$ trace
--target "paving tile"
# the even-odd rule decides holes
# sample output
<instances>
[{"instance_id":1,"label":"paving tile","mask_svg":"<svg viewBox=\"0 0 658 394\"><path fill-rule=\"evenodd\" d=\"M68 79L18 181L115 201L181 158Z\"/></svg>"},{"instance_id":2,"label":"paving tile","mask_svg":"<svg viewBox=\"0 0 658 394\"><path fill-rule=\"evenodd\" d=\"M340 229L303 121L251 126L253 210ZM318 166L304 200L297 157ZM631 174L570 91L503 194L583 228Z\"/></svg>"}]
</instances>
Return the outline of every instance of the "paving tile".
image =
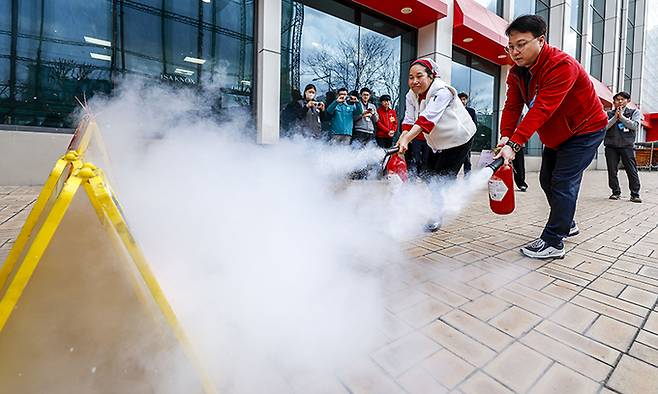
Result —
<instances>
[{"instance_id":1,"label":"paving tile","mask_svg":"<svg viewBox=\"0 0 658 394\"><path fill-rule=\"evenodd\" d=\"M433 378L446 387L452 389L462 381L476 369L476 367L468 363L459 357L447 350L443 349L422 362L422 366L428 371Z\"/></svg>"},{"instance_id":2,"label":"paving tile","mask_svg":"<svg viewBox=\"0 0 658 394\"><path fill-rule=\"evenodd\" d=\"M440 350L440 346L419 332L414 332L399 339L372 354L372 358L390 374L393 376L398 376L418 363L436 351Z\"/></svg>"},{"instance_id":3,"label":"paving tile","mask_svg":"<svg viewBox=\"0 0 658 394\"><path fill-rule=\"evenodd\" d=\"M530 391L533 394L566 393L576 393L581 394L596 393L600 387L599 384L568 368L556 363L548 371Z\"/></svg>"},{"instance_id":4,"label":"paving tile","mask_svg":"<svg viewBox=\"0 0 658 394\"><path fill-rule=\"evenodd\" d=\"M496 355L494 351L476 341L468 336L453 328L440 320L423 329L423 332L429 337L445 348L456 354L466 361L479 367L484 365Z\"/></svg>"},{"instance_id":5,"label":"paving tile","mask_svg":"<svg viewBox=\"0 0 658 394\"><path fill-rule=\"evenodd\" d=\"M399 377L397 381L408 393L417 394L439 394L448 393L449 390L436 381L426 369L420 366L416 366Z\"/></svg>"},{"instance_id":6,"label":"paving tile","mask_svg":"<svg viewBox=\"0 0 658 394\"><path fill-rule=\"evenodd\" d=\"M425 283L424 285L419 289L428 295L444 303L453 307L456 307L469 302L469 299L460 295L457 293L437 284L433 282Z\"/></svg>"},{"instance_id":7,"label":"paving tile","mask_svg":"<svg viewBox=\"0 0 658 394\"><path fill-rule=\"evenodd\" d=\"M452 307L433 299L428 299L402 311L397 313L398 316L409 325L415 328L419 328L424 326L439 318L441 316L451 311Z\"/></svg>"},{"instance_id":8,"label":"paving tile","mask_svg":"<svg viewBox=\"0 0 658 394\"><path fill-rule=\"evenodd\" d=\"M640 342L651 347L658 349L658 335L657 335L645 330L640 330L636 339L636 341Z\"/></svg>"},{"instance_id":9,"label":"paving tile","mask_svg":"<svg viewBox=\"0 0 658 394\"><path fill-rule=\"evenodd\" d=\"M502 288L493 293L493 295L506 301L514 305L516 305L528 311L543 317L546 317L552 313L554 309L546 305L533 300L523 295L509 290L505 288Z\"/></svg>"},{"instance_id":10,"label":"paving tile","mask_svg":"<svg viewBox=\"0 0 658 394\"><path fill-rule=\"evenodd\" d=\"M552 362L546 357L526 346L516 342L499 355L490 363L485 368L485 372L517 392L524 392L529 389L532 385L546 370Z\"/></svg>"},{"instance_id":11,"label":"paving tile","mask_svg":"<svg viewBox=\"0 0 658 394\"><path fill-rule=\"evenodd\" d=\"M628 312L640 317L644 317L649 313L648 309L617 298L586 289L579 294L585 297L601 302L614 307L621 310Z\"/></svg>"},{"instance_id":12,"label":"paving tile","mask_svg":"<svg viewBox=\"0 0 658 394\"><path fill-rule=\"evenodd\" d=\"M602 314L639 327L643 323L643 319L638 316L613 307L609 305L578 295L573 300L574 304L584 307L597 313Z\"/></svg>"},{"instance_id":13,"label":"paving tile","mask_svg":"<svg viewBox=\"0 0 658 394\"><path fill-rule=\"evenodd\" d=\"M636 327L632 326L610 318L606 316L600 316L587 331L586 335L618 350L625 352L629 347L638 330Z\"/></svg>"},{"instance_id":14,"label":"paving tile","mask_svg":"<svg viewBox=\"0 0 658 394\"><path fill-rule=\"evenodd\" d=\"M628 286L621 294L619 298L648 308L653 308L658 298L658 294L652 293L645 290L640 289L630 286Z\"/></svg>"},{"instance_id":15,"label":"paving tile","mask_svg":"<svg viewBox=\"0 0 658 394\"><path fill-rule=\"evenodd\" d=\"M556 280L551 277L544 274L532 271L516 281L516 283L519 283L525 286L536 290L540 290Z\"/></svg>"},{"instance_id":16,"label":"paving tile","mask_svg":"<svg viewBox=\"0 0 658 394\"><path fill-rule=\"evenodd\" d=\"M440 300L452 306L458 306L470 300L473 300L485 294L481 291L465 284L459 282L451 277L436 278L433 283L437 284L444 289L448 290L454 294L458 295L458 299L443 299L436 297ZM451 298L451 295L443 295L447 298Z\"/></svg>"},{"instance_id":17,"label":"paving tile","mask_svg":"<svg viewBox=\"0 0 658 394\"><path fill-rule=\"evenodd\" d=\"M413 289L407 289L397 292L386 297L386 304L388 309L393 312L398 312L408 308L419 303L428 299L429 297L425 294L417 290Z\"/></svg>"},{"instance_id":18,"label":"paving tile","mask_svg":"<svg viewBox=\"0 0 658 394\"><path fill-rule=\"evenodd\" d=\"M489 323L493 326L513 337L518 338L527 332L542 319L541 317L533 314L515 306L513 306L497 316L495 318L491 319Z\"/></svg>"},{"instance_id":19,"label":"paving tile","mask_svg":"<svg viewBox=\"0 0 658 394\"><path fill-rule=\"evenodd\" d=\"M658 368L628 355L623 355L618 365L613 372L607 384L607 386L622 393L658 393Z\"/></svg>"},{"instance_id":20,"label":"paving tile","mask_svg":"<svg viewBox=\"0 0 658 394\"><path fill-rule=\"evenodd\" d=\"M395 340L412 331L412 328L396 316L388 312L385 312L382 319L382 324L380 328L383 334L390 340Z\"/></svg>"},{"instance_id":21,"label":"paving tile","mask_svg":"<svg viewBox=\"0 0 658 394\"><path fill-rule=\"evenodd\" d=\"M626 288L626 284L621 283L617 282L601 277L595 280L586 287L589 289L594 290L611 296L616 297Z\"/></svg>"},{"instance_id":22,"label":"paving tile","mask_svg":"<svg viewBox=\"0 0 658 394\"><path fill-rule=\"evenodd\" d=\"M348 388L351 393L368 394L366 393L399 394L404 393L403 389L378 366L369 360L359 360L347 368L345 372L339 374L340 379Z\"/></svg>"},{"instance_id":23,"label":"paving tile","mask_svg":"<svg viewBox=\"0 0 658 394\"><path fill-rule=\"evenodd\" d=\"M455 310L441 317L441 320L464 333L475 339L479 342L498 352L505 348L508 344L512 342L513 338L499 330L464 312Z\"/></svg>"},{"instance_id":24,"label":"paving tile","mask_svg":"<svg viewBox=\"0 0 658 394\"><path fill-rule=\"evenodd\" d=\"M585 336L565 328L549 321L545 321L535 328L536 330L557 340L571 347L600 360L610 365L614 365L619 355L619 351L614 349L606 344L600 343Z\"/></svg>"},{"instance_id":25,"label":"paving tile","mask_svg":"<svg viewBox=\"0 0 658 394\"><path fill-rule=\"evenodd\" d=\"M585 331L594 321L599 316L598 314L587 309L570 303L564 305L553 314L550 318L551 320L560 324L574 331L581 333Z\"/></svg>"},{"instance_id":26,"label":"paving tile","mask_svg":"<svg viewBox=\"0 0 658 394\"><path fill-rule=\"evenodd\" d=\"M474 300L459 307L464 311L484 321L486 321L497 315L510 307L512 305L507 302L489 294L486 294Z\"/></svg>"},{"instance_id":27,"label":"paving tile","mask_svg":"<svg viewBox=\"0 0 658 394\"><path fill-rule=\"evenodd\" d=\"M607 377L612 369L612 366L605 363L575 349L557 340L537 331L533 331L520 340L526 345L530 347L568 367L573 369L597 382L603 382Z\"/></svg>"},{"instance_id":28,"label":"paving tile","mask_svg":"<svg viewBox=\"0 0 658 394\"><path fill-rule=\"evenodd\" d=\"M513 392L489 376L482 372L478 372L469 378L459 387L459 391L468 394L510 394Z\"/></svg>"},{"instance_id":29,"label":"paving tile","mask_svg":"<svg viewBox=\"0 0 658 394\"><path fill-rule=\"evenodd\" d=\"M658 367L658 349L648 346L640 342L634 342L631 347L629 354L635 357L656 367Z\"/></svg>"}]
</instances>

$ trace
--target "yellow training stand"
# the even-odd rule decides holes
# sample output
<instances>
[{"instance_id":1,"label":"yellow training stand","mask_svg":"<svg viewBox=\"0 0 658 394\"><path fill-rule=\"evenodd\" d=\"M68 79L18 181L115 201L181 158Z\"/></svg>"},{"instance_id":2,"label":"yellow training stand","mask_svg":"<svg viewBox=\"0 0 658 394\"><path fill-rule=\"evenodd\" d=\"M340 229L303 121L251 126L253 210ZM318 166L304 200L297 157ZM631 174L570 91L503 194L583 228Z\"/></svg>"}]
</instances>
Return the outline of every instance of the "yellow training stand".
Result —
<instances>
[{"instance_id":1,"label":"yellow training stand","mask_svg":"<svg viewBox=\"0 0 658 394\"><path fill-rule=\"evenodd\" d=\"M130 232L117 201L102 172L90 163L83 164L77 151L71 151L58 161L0 272L0 393L47 393L99 392L118 393L195 392L215 393L215 388L195 355L176 317Z\"/></svg>"}]
</instances>

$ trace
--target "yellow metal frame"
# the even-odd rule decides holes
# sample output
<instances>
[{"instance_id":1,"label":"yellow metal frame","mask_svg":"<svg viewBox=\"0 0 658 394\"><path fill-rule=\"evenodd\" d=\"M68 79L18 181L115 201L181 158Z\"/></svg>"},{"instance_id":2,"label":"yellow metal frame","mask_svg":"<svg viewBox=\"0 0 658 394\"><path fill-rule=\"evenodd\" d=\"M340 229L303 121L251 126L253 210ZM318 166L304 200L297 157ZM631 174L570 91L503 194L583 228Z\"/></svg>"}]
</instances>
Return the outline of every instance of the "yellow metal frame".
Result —
<instances>
[{"instance_id":1,"label":"yellow metal frame","mask_svg":"<svg viewBox=\"0 0 658 394\"><path fill-rule=\"evenodd\" d=\"M26 220L17 238L4 263L0 269L0 293L1 295L7 280L14 269L16 263L23 252L25 247L29 242L38 223L49 201L55 196L58 183L66 171L72 172L82 166L78 152L73 150L68 152L57 161Z\"/></svg>"},{"instance_id":2,"label":"yellow metal frame","mask_svg":"<svg viewBox=\"0 0 658 394\"><path fill-rule=\"evenodd\" d=\"M105 179L103 173L90 163L81 164L80 160L68 161L60 158L47 182L17 241L23 244L19 247L15 246L10 255L13 259L11 267L3 267L3 271L11 272L28 240L48 200L53 193L56 182L63 171L62 168L70 163L74 168L56 199L43 224L34 237L34 239L0 302L0 333L1 333L38 265L80 186L82 185L99 219L106 229L118 235L124 248L128 252L149 292L186 355L196 370L206 393L217 393L214 385L194 352L190 343L175 314L153 274L141 250L133 238L117 201ZM70 154L69 159L74 157Z\"/></svg>"}]
</instances>

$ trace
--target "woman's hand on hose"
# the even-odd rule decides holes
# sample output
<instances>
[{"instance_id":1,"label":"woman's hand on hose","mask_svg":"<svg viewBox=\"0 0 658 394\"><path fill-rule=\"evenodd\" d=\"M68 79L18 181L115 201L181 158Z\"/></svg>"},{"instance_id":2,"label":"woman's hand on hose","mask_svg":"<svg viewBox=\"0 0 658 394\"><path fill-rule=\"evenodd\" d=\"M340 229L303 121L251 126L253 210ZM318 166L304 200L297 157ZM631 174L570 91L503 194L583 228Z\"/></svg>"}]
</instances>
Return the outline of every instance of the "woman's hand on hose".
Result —
<instances>
[{"instance_id":1,"label":"woman's hand on hose","mask_svg":"<svg viewBox=\"0 0 658 394\"><path fill-rule=\"evenodd\" d=\"M403 154L408 150L408 146L409 142L407 139L407 133L403 133L398 140L396 144L396 146L400 146L399 154Z\"/></svg>"}]
</instances>

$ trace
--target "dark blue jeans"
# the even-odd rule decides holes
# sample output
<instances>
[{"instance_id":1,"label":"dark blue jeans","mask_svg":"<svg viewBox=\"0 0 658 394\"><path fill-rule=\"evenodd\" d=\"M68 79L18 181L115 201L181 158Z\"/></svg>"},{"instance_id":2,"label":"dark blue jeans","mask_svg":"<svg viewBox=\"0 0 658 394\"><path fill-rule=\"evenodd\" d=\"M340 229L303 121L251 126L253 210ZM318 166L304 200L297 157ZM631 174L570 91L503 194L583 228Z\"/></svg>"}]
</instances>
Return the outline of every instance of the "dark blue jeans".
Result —
<instances>
[{"instance_id":1,"label":"dark blue jeans","mask_svg":"<svg viewBox=\"0 0 658 394\"><path fill-rule=\"evenodd\" d=\"M605 135L605 131L601 130L593 133L575 136L566 141L556 149L544 148L540 173L540 184L547 198L550 208L550 215L541 237L547 244L559 248L563 247L563 239L568 234L574 218L576 207L577 199L584 171L592 161Z\"/></svg>"}]
</instances>

